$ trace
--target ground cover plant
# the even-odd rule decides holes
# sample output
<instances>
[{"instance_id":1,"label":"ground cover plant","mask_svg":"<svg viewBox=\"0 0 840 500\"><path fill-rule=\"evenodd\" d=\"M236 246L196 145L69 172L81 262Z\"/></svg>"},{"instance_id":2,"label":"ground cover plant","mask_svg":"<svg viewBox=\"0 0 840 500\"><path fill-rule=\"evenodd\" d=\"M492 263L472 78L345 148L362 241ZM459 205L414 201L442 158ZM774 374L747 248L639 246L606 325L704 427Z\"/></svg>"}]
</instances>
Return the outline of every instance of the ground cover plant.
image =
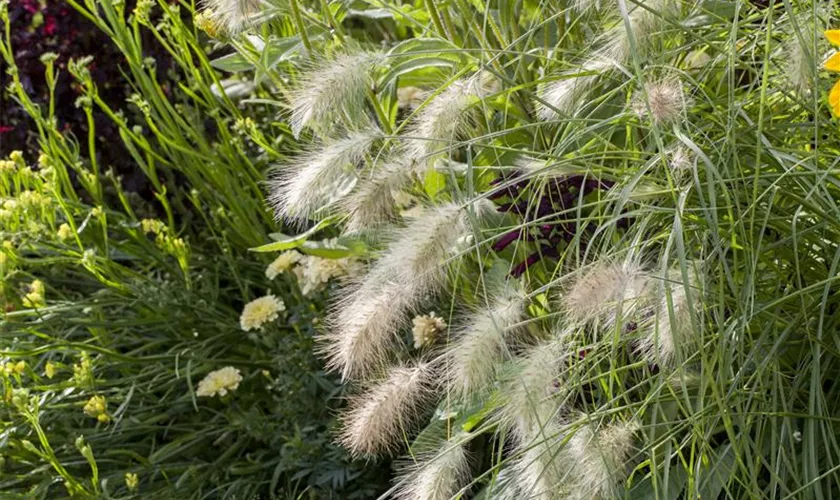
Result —
<instances>
[{"instance_id":1,"label":"ground cover plant","mask_svg":"<svg viewBox=\"0 0 840 500\"><path fill-rule=\"evenodd\" d=\"M46 92L33 95L14 56L20 52L8 3L1 3L4 35L0 49L9 83L2 106L17 106L17 115L26 115L37 139L37 151L22 144L0 163L0 285L3 399L0 421L0 490L3 498L369 498L385 488L377 469L348 463L345 452L332 442L334 409L342 404L336 378L325 374L313 351L314 328L323 314L324 295L333 276L345 270L315 257L292 267L301 270L300 278L278 275L282 264L247 250L263 243L278 227L264 208L260 186L266 161L238 131L246 119L222 88L204 53L206 40L190 23L190 9L140 2L132 11L123 4L64 4L98 28L110 45L99 52L66 59L54 53L38 54L42 81L49 82ZM127 103L107 98L96 75L109 63L123 86L134 89ZM152 37L179 68L172 80L159 80L159 69L143 48ZM88 126L66 130L61 113L75 105ZM118 147L124 157L115 165L100 149ZM68 105L66 90L55 90L69 80L76 93ZM138 176L151 188L136 190ZM246 118L258 120L265 114L255 112Z\"/></svg>"},{"instance_id":2,"label":"ground cover plant","mask_svg":"<svg viewBox=\"0 0 840 500\"><path fill-rule=\"evenodd\" d=\"M288 1L216 0L201 6L160 4L165 28L147 21L151 2L140 2L127 24L122 2L89 0L76 6L113 38L126 55L139 94L130 101L143 114L153 142L113 112L124 142L151 180L162 167L160 222L130 215L130 203L111 216L94 161L77 168L72 145L43 119L44 168L28 172L17 157L4 164L15 176L2 195L40 215L13 216L15 235L6 259L16 267L39 222L58 238L97 238L65 255L51 243L14 276L7 324L26 323L27 335L13 334L5 372L9 414L10 463L21 484L38 477L40 489L59 476L70 493L101 495L118 480L120 494L159 484L148 457L100 482L97 436L45 427L40 398L69 398L78 416L108 432L119 422L127 427L108 441L151 448L146 426L159 424L125 402L141 393L127 382L107 384L117 371L154 385L143 411L155 412L153 400L174 402L193 418L169 420L163 435L184 432L183 442L225 450L211 468L190 452L158 473L198 498L277 494L279 466L272 447L255 444L291 420L280 411L287 402L262 384L288 356L273 328L305 330L304 340L350 393L333 436L357 460L352 470L373 475L393 457L392 487L382 496L401 499L828 498L838 495L836 289L838 253L837 214L840 97L837 6L829 1L618 0L614 1ZM64 343L44 346L40 323L61 322L60 315L40 319L52 286L30 270L57 259L58 250L116 295L131 297L131 320L81 315L87 343L62 328ZM184 70L185 106L160 95L132 34L131 20L156 33ZM191 329L205 321L229 324L238 337L219 333L215 352L195 358ZM146 358L140 339L154 338L162 327L178 340L165 350L175 366ZM111 353L81 354L105 335L120 339L125 351L89 378L86 371ZM52 183L62 186L63 199L84 188L83 207L34 197ZM64 392L32 386L58 367L71 376L74 384ZM325 282L342 283L328 298L328 314L313 324ZM73 66L91 104L104 108L82 67ZM206 400L226 424L210 423L192 410ZM185 315L195 295L219 315ZM195 44L196 28L213 40L213 58ZM213 119L216 141L189 125ZM377 496L376 483L365 478L357 496ZM55 435L65 445L59 457L48 444ZM161 296L162 282L177 284L171 296ZM251 439L230 442L239 425ZM302 370L319 370L319 362L307 357ZM201 366L203 379L180 373ZM281 228L272 232L268 203ZM251 465L240 470L227 454ZM58 267L58 280L75 275ZM181 22L182 8L195 24Z\"/></svg>"}]
</instances>

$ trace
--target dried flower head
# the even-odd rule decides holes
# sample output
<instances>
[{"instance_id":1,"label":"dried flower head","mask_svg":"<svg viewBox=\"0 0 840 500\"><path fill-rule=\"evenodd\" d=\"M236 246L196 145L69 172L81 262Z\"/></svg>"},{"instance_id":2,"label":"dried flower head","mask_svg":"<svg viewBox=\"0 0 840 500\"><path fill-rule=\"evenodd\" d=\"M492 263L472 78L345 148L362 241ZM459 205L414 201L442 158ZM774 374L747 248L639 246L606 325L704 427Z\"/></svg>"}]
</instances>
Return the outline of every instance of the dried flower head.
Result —
<instances>
[{"instance_id":1,"label":"dried flower head","mask_svg":"<svg viewBox=\"0 0 840 500\"><path fill-rule=\"evenodd\" d=\"M436 316L436 312L432 312L427 315L416 316L412 321L413 325L412 331L414 342L414 347L417 348L425 347L433 344L441 333L447 328L447 323L440 317Z\"/></svg>"},{"instance_id":2,"label":"dried flower head","mask_svg":"<svg viewBox=\"0 0 840 500\"><path fill-rule=\"evenodd\" d=\"M322 290L327 284L332 279L345 276L354 276L360 272L361 266L359 262L351 258L331 259L308 255L300 258L299 265L294 270L303 294L308 295L316 291Z\"/></svg>"},{"instance_id":3,"label":"dried flower head","mask_svg":"<svg viewBox=\"0 0 840 500\"><path fill-rule=\"evenodd\" d=\"M196 390L196 395L200 397L210 397L217 396L222 397L237 389L242 379L239 369L228 366L209 373L200 381Z\"/></svg>"},{"instance_id":4,"label":"dried flower head","mask_svg":"<svg viewBox=\"0 0 840 500\"><path fill-rule=\"evenodd\" d=\"M347 409L340 419L342 427L338 441L355 456L372 456L392 453L398 447L400 440L414 424L423 404L429 398L432 379L431 367L424 362L413 366L398 366L390 369L386 378L363 393L352 397Z\"/></svg>"},{"instance_id":5,"label":"dried flower head","mask_svg":"<svg viewBox=\"0 0 840 500\"><path fill-rule=\"evenodd\" d=\"M292 110L290 122L294 134L297 138L305 127L312 127L318 132L331 131L341 124L355 126L366 121L364 109L366 96L371 84L371 72L385 60L380 52L361 51L341 54L335 57L318 62L302 76L291 98Z\"/></svg>"},{"instance_id":6,"label":"dried flower head","mask_svg":"<svg viewBox=\"0 0 840 500\"><path fill-rule=\"evenodd\" d=\"M301 258L301 254L293 250L283 252L268 265L265 271L266 277L270 280L275 279L278 275L291 269Z\"/></svg>"},{"instance_id":7,"label":"dried flower head","mask_svg":"<svg viewBox=\"0 0 840 500\"><path fill-rule=\"evenodd\" d=\"M633 111L641 118L649 118L656 126L675 122L682 116L689 105L689 99L685 96L680 81L672 76L655 81L646 83L643 92L637 93L632 104Z\"/></svg>"},{"instance_id":8,"label":"dried flower head","mask_svg":"<svg viewBox=\"0 0 840 500\"><path fill-rule=\"evenodd\" d=\"M240 323L242 330L247 331L254 329L260 329L267 323L275 320L279 317L279 313L286 309L283 301L271 294L265 296L254 300L245 305L241 314Z\"/></svg>"}]
</instances>

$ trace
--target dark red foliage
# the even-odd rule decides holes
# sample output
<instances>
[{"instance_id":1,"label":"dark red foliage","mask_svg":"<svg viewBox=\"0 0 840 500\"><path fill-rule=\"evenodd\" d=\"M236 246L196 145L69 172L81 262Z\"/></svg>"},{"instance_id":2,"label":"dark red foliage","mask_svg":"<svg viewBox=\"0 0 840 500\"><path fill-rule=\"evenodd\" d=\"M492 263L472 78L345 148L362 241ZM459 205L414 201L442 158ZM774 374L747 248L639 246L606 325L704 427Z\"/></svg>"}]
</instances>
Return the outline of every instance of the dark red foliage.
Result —
<instances>
[{"instance_id":1,"label":"dark red foliage","mask_svg":"<svg viewBox=\"0 0 840 500\"><path fill-rule=\"evenodd\" d=\"M118 109L125 108L125 100L132 92L123 75L125 58L107 36L63 0L13 0L8 7L11 21L11 41L22 85L31 98L45 109L48 102L48 92L41 55L51 51L59 56L55 63L58 78L56 89L56 114L60 130L74 135L84 145L88 131L87 119L83 110L74 105L81 91L67 70L67 61L90 55L95 58L89 69L100 96L111 108ZM6 89L12 78L6 74L5 64L0 62L0 154L4 157L14 150L22 150L30 163L36 159L38 151L38 136L33 123L22 108L11 98ZM147 186L145 178L136 168L123 146L116 126L102 112L94 111L94 118L97 140L97 159L104 168L112 168L123 177L128 190L144 192ZM160 81L165 81L171 65L168 55L149 37L146 56L155 58ZM133 5L126 5L126 12L131 12Z\"/></svg>"}]
</instances>

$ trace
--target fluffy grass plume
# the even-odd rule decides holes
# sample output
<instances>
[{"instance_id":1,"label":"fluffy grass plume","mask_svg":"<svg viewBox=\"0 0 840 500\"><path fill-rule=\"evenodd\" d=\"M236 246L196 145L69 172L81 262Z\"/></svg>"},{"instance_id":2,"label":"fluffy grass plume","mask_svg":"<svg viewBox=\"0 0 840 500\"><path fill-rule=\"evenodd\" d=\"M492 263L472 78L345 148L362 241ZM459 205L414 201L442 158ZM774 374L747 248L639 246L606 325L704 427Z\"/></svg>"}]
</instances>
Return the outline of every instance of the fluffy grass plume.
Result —
<instances>
[{"instance_id":1,"label":"fluffy grass plume","mask_svg":"<svg viewBox=\"0 0 840 500\"><path fill-rule=\"evenodd\" d=\"M203 3L213 22L221 26L224 33L231 35L239 33L247 29L256 23L256 17L258 17L262 9L262 0L205 0Z\"/></svg>"},{"instance_id":2,"label":"fluffy grass plume","mask_svg":"<svg viewBox=\"0 0 840 500\"><path fill-rule=\"evenodd\" d=\"M485 389L493 378L500 363L509 357L509 344L513 339L524 316L526 300L524 294L513 285L509 285L502 288L496 297L490 297L487 304L481 306L464 320L462 324L453 335L453 339L445 354L448 366L448 382L453 393L463 398L467 398L476 393Z\"/></svg>"},{"instance_id":3,"label":"fluffy grass plume","mask_svg":"<svg viewBox=\"0 0 840 500\"><path fill-rule=\"evenodd\" d=\"M633 450L634 435L639 426L635 421L614 423L596 432L588 425L578 428L564 446L560 458L565 463L563 467L571 472L568 479L571 486L569 498L584 500L611 500L618 494L618 486L625 476L629 459Z\"/></svg>"},{"instance_id":4,"label":"fluffy grass plume","mask_svg":"<svg viewBox=\"0 0 840 500\"><path fill-rule=\"evenodd\" d=\"M367 119L364 112L365 100L371 84L371 72L384 59L381 53L370 51L358 51L345 53L319 61L301 76L291 96L292 112L289 120L293 133L297 138L305 127L310 127L320 133L333 130L338 126L357 128L360 122L365 123Z\"/></svg>"},{"instance_id":5,"label":"fluffy grass plume","mask_svg":"<svg viewBox=\"0 0 840 500\"><path fill-rule=\"evenodd\" d=\"M353 133L332 143L314 147L295 158L287 165L280 168L269 182L270 192L269 201L275 210L276 218L301 226L310 220L319 218L328 214L328 209L350 192L356 184L357 176L356 170L375 140L381 137L381 133L373 128Z\"/></svg>"},{"instance_id":6,"label":"fluffy grass plume","mask_svg":"<svg viewBox=\"0 0 840 500\"><path fill-rule=\"evenodd\" d=\"M698 338L693 330L691 312L699 313L702 307L702 290L700 280L690 271L687 284L679 270L672 270L662 279L653 281L650 292L653 314L642 325L642 336L637 348L649 362L661 366L672 366L680 354L685 354L698 346Z\"/></svg>"},{"instance_id":7,"label":"fluffy grass plume","mask_svg":"<svg viewBox=\"0 0 840 500\"><path fill-rule=\"evenodd\" d=\"M444 151L463 136L475 122L475 114L470 112L470 107L493 91L494 83L490 76L484 73L477 74L451 82L448 87L429 101L419 110L406 134L410 138L406 150L408 158L422 165L429 156L440 151Z\"/></svg>"},{"instance_id":8,"label":"fluffy grass plume","mask_svg":"<svg viewBox=\"0 0 840 500\"><path fill-rule=\"evenodd\" d=\"M631 32L637 48L644 51L653 39L663 16L672 15L677 9L680 0L652 0L636 6L628 13L629 27L622 21L601 35L596 43L597 47L584 60L578 70L565 73L560 80L545 85L540 91L540 99L536 104L539 118L546 121L556 118L558 112L564 115L573 116L586 101L587 96L605 73L626 64L631 53Z\"/></svg>"},{"instance_id":9,"label":"fluffy grass plume","mask_svg":"<svg viewBox=\"0 0 840 500\"><path fill-rule=\"evenodd\" d=\"M401 327L405 325L419 302L433 293L440 285L445 275L447 260L458 239L466 230L466 216L463 209L455 203L441 207L431 208L407 226L396 231L390 244L382 257L372 265L367 275L361 278L358 285L347 288L343 299L337 302L330 320L330 331L323 339L323 350L330 368L340 371L344 379L363 377L387 364L391 348L395 345Z\"/></svg>"},{"instance_id":10,"label":"fluffy grass plume","mask_svg":"<svg viewBox=\"0 0 840 500\"><path fill-rule=\"evenodd\" d=\"M383 167L369 169L365 176L361 176L355 190L341 202L341 209L349 215L344 231L350 233L360 232L378 228L393 221L397 218L394 194L411 181L410 171L401 163L394 161L384 163Z\"/></svg>"},{"instance_id":11,"label":"fluffy grass plume","mask_svg":"<svg viewBox=\"0 0 840 500\"><path fill-rule=\"evenodd\" d=\"M500 417L503 427L511 429L520 441L528 441L546 425L557 419L560 414L561 396L564 390L562 378L568 355L569 349L565 335L561 334L529 348L515 363L511 374L500 387Z\"/></svg>"},{"instance_id":12,"label":"fluffy grass plume","mask_svg":"<svg viewBox=\"0 0 840 500\"><path fill-rule=\"evenodd\" d=\"M396 500L448 500L454 497L467 482L469 478L469 454L464 444L456 441L457 436L452 439L445 440L438 451L424 453L402 471L393 495Z\"/></svg>"},{"instance_id":13,"label":"fluffy grass plume","mask_svg":"<svg viewBox=\"0 0 840 500\"><path fill-rule=\"evenodd\" d=\"M341 427L338 441L356 457L368 457L391 454L398 448L401 440L414 424L424 402L428 399L433 378L433 374L429 364L422 362L412 366L398 366L390 368L384 380L375 384L366 391L351 398L347 408L340 417Z\"/></svg>"},{"instance_id":14,"label":"fluffy grass plume","mask_svg":"<svg viewBox=\"0 0 840 500\"><path fill-rule=\"evenodd\" d=\"M690 100L685 94L678 78L673 76L663 78L645 83L643 92L637 92L632 103L632 110L641 118L648 119L658 126L676 122L683 116L690 104Z\"/></svg>"},{"instance_id":15,"label":"fluffy grass plume","mask_svg":"<svg viewBox=\"0 0 840 500\"><path fill-rule=\"evenodd\" d=\"M619 316L629 316L643 306L648 282L646 273L640 265L630 262L620 263L602 259L581 272L562 297L563 306L569 319L576 322L585 323L598 320L611 327Z\"/></svg>"}]
</instances>

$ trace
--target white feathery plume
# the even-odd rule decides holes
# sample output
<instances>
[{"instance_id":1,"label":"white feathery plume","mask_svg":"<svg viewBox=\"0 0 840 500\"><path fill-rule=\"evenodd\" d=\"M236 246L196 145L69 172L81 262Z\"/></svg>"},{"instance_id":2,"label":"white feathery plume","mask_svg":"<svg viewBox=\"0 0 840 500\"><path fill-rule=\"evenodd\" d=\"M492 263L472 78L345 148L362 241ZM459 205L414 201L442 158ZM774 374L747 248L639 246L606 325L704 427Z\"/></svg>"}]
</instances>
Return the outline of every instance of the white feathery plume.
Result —
<instances>
[{"instance_id":1,"label":"white feathery plume","mask_svg":"<svg viewBox=\"0 0 840 500\"><path fill-rule=\"evenodd\" d=\"M411 181L410 172L403 165L393 162L389 162L379 168L371 169L369 176L360 179L356 188L341 204L343 210L349 214L345 229L349 234L375 228L393 221L396 217L396 209L394 197L394 193Z\"/></svg>"},{"instance_id":2,"label":"white feathery plume","mask_svg":"<svg viewBox=\"0 0 840 500\"><path fill-rule=\"evenodd\" d=\"M212 20L222 26L225 34L234 35L247 29L256 23L263 6L262 0L205 0L204 5Z\"/></svg>"},{"instance_id":3,"label":"white feathery plume","mask_svg":"<svg viewBox=\"0 0 840 500\"><path fill-rule=\"evenodd\" d=\"M420 165L425 165L427 157L437 152L444 150L461 137L474 122L475 113L470 113L470 108L476 101L485 97L493 91L493 81L486 72L476 74L450 83L448 87L429 101L426 105L419 110L406 134L411 139L406 148L406 153L409 159ZM426 169L418 167L422 171Z\"/></svg>"},{"instance_id":4,"label":"white feathery plume","mask_svg":"<svg viewBox=\"0 0 840 500\"><path fill-rule=\"evenodd\" d=\"M608 500L616 497L618 486L624 478L628 460L633 448L634 435L639 427L636 421L614 423L595 433L589 425L579 428L564 446L561 459L571 471L569 479L572 486L570 494L566 497L578 500Z\"/></svg>"},{"instance_id":5,"label":"white feathery plume","mask_svg":"<svg viewBox=\"0 0 840 500\"><path fill-rule=\"evenodd\" d=\"M500 403L499 417L504 427L511 429L520 441L527 441L535 435L547 424L558 419L561 401L559 397L563 389L562 380L569 353L567 339L563 334L531 347L524 356L517 360L511 378L504 383L500 389Z\"/></svg>"},{"instance_id":6,"label":"white feathery plume","mask_svg":"<svg viewBox=\"0 0 840 500\"><path fill-rule=\"evenodd\" d=\"M585 101L586 97L603 74L625 64L630 56L630 36L623 20L616 26L600 36L600 46L584 61L579 70L567 73L565 78L543 86L539 93L542 102L538 101L536 105L539 119L546 120L555 119L557 112L567 115L574 115ZM637 48L644 50L652 39L661 17L670 16L678 4L678 0L649 0L642 5L637 5L628 15L629 23Z\"/></svg>"},{"instance_id":7,"label":"white feathery plume","mask_svg":"<svg viewBox=\"0 0 840 500\"><path fill-rule=\"evenodd\" d=\"M353 379L366 376L377 371L388 362L390 349L398 339L399 331L406 321L406 316L413 310L418 299L417 289L402 286L395 282L381 284L373 282L350 287L343 291L344 295L328 319L329 332L321 337L321 353L326 359L327 369L340 371L343 380Z\"/></svg>"},{"instance_id":8,"label":"white feathery plume","mask_svg":"<svg viewBox=\"0 0 840 500\"><path fill-rule=\"evenodd\" d=\"M399 446L400 439L413 426L418 415L431 393L433 378L430 366L426 363L419 363L414 366L397 366L390 369L386 378L363 393L352 397L346 410L340 418L341 426L339 441L352 455L368 457L393 453Z\"/></svg>"},{"instance_id":9,"label":"white feathery plume","mask_svg":"<svg viewBox=\"0 0 840 500\"><path fill-rule=\"evenodd\" d=\"M649 118L654 124L661 125L675 122L682 116L690 105L691 99L687 97L683 91L680 81L672 76L645 83L644 92L637 92L631 105L634 112L641 118Z\"/></svg>"},{"instance_id":10,"label":"white feathery plume","mask_svg":"<svg viewBox=\"0 0 840 500\"><path fill-rule=\"evenodd\" d=\"M466 318L462 325L453 335L454 339L448 347L445 355L449 366L447 375L451 390L458 396L465 398L485 388L492 380L500 363L504 360L508 352L509 344L517 334L518 327L524 316L526 300L524 293L513 286L505 286L497 296L492 298L489 304L480 307Z\"/></svg>"},{"instance_id":11,"label":"white feathery plume","mask_svg":"<svg viewBox=\"0 0 840 500\"><path fill-rule=\"evenodd\" d=\"M448 500L454 497L466 483L469 477L469 454L463 443L456 441L456 436L451 439L444 441L439 451L425 454L420 457L402 473L393 496L398 500Z\"/></svg>"},{"instance_id":12,"label":"white feathery plume","mask_svg":"<svg viewBox=\"0 0 840 500\"><path fill-rule=\"evenodd\" d=\"M544 424L538 433L526 440L520 439L520 443L517 447L518 453L510 465L510 474L501 496L508 500L515 500L525 498L531 500L559 500L567 498L570 492L569 485L570 465L564 461L563 444L564 435L559 424L553 421L549 421Z\"/></svg>"},{"instance_id":13,"label":"white feathery plume","mask_svg":"<svg viewBox=\"0 0 840 500\"><path fill-rule=\"evenodd\" d=\"M562 299L565 311L570 320L585 323L598 320L603 321L607 327L612 327L620 314L623 317L631 316L644 307L648 279L644 270L640 265L630 262L620 263L603 260L597 262L578 276L576 280L566 292Z\"/></svg>"},{"instance_id":14,"label":"white feathery plume","mask_svg":"<svg viewBox=\"0 0 840 500\"><path fill-rule=\"evenodd\" d=\"M356 184L357 178L356 169L374 142L381 137L381 131L369 129L356 132L329 144L313 148L292 160L291 164L277 171L269 182L270 188L269 202L273 205L278 219L282 218L288 222L303 225L309 220L325 215L328 209L348 194Z\"/></svg>"},{"instance_id":15,"label":"white feathery plume","mask_svg":"<svg viewBox=\"0 0 840 500\"><path fill-rule=\"evenodd\" d=\"M381 258L375 262L359 286L349 288L345 298L339 302L330 320L331 331L323 337L325 341L323 349L329 367L340 371L344 379L364 376L380 368L387 359L389 350L398 338L399 331L420 302L439 287L445 277L446 263L458 239L468 229L466 212L455 203L430 209L404 228L397 231L389 247Z\"/></svg>"},{"instance_id":16,"label":"white feathery plume","mask_svg":"<svg viewBox=\"0 0 840 500\"><path fill-rule=\"evenodd\" d=\"M367 93L371 84L371 73L375 67L383 61L383 55L378 52L362 51L341 54L333 58L321 61L303 75L291 97L292 111L289 123L296 138L306 126L314 128L318 133L335 129L337 122L354 125L364 118L364 105Z\"/></svg>"},{"instance_id":17,"label":"white feathery plume","mask_svg":"<svg viewBox=\"0 0 840 500\"><path fill-rule=\"evenodd\" d=\"M406 227L399 230L382 257L373 266L370 273L371 278L381 281L394 281L406 286L419 288L426 292L435 287L444 276L445 269L443 265L454 248L458 240L469 228L465 210L458 204L451 203L437 207L427 208L423 214L409 223Z\"/></svg>"},{"instance_id":18,"label":"white feathery plume","mask_svg":"<svg viewBox=\"0 0 840 500\"><path fill-rule=\"evenodd\" d=\"M691 310L702 308L701 290L697 289L697 277L689 273L689 283L684 283L680 270L672 270L657 284L653 286L652 295L654 314L642 326L642 336L637 349L649 363L664 366L671 366L677 356L678 351L685 352L687 347L696 347L697 343L692 331ZM692 300L689 302L689 292Z\"/></svg>"}]
</instances>

